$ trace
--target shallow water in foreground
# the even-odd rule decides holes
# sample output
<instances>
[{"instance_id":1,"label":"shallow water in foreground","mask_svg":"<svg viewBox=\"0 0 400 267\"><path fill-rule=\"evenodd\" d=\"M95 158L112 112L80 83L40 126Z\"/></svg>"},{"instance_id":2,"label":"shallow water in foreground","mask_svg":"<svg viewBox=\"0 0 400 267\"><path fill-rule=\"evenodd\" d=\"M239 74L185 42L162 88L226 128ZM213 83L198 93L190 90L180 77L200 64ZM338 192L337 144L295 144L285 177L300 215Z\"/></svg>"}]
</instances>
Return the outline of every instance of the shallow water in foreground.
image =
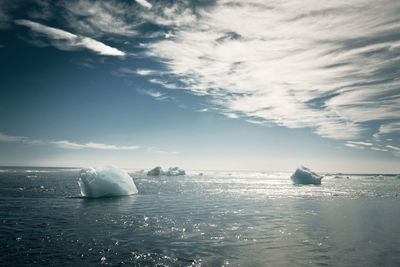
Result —
<instances>
[{"instance_id":1,"label":"shallow water in foreground","mask_svg":"<svg viewBox=\"0 0 400 267\"><path fill-rule=\"evenodd\" d=\"M394 177L352 176L335 179L332 175L324 178L321 186L293 186L289 178L291 173L223 172L206 172L201 176L196 172L190 172L185 177L148 177L141 173L130 172L139 191L137 195L125 197L94 199L81 198L78 183L79 170L50 168L0 168L0 265L70 265L126 264L138 266L289 266L400 266L400 180Z\"/></svg>"}]
</instances>

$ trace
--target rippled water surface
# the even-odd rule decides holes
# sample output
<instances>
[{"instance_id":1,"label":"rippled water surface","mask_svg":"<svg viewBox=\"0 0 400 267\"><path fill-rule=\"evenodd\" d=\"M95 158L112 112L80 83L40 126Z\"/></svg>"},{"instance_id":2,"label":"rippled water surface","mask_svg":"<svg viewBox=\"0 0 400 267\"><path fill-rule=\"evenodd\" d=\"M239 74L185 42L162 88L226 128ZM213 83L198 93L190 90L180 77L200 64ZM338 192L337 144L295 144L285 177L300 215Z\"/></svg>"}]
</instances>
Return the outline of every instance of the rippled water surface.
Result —
<instances>
[{"instance_id":1,"label":"rippled water surface","mask_svg":"<svg viewBox=\"0 0 400 267\"><path fill-rule=\"evenodd\" d=\"M127 264L137 266L339 266L400 266L400 180L392 176L325 176L321 186L293 186L289 178L291 173L220 172L189 172L187 176L173 177L148 177L139 172L130 172L139 191L137 195L125 197L94 199L81 198L77 181L79 169L34 168L0 168L0 264L13 266L20 265L69 265Z\"/></svg>"}]
</instances>

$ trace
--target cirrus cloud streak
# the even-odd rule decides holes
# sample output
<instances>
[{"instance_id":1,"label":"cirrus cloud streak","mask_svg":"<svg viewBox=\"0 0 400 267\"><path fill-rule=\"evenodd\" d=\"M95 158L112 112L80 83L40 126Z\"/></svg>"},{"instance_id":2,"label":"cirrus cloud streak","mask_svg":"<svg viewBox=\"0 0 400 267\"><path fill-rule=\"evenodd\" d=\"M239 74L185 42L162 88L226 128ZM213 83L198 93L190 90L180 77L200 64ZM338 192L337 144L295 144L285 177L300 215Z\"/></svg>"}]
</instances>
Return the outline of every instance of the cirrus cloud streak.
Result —
<instances>
[{"instance_id":1,"label":"cirrus cloud streak","mask_svg":"<svg viewBox=\"0 0 400 267\"><path fill-rule=\"evenodd\" d=\"M311 127L318 135L329 138L349 140L368 137L373 134L368 122L379 124L385 120L400 121L400 81L395 77L400 69L400 15L400 2L388 0L378 6L368 1L320 1L317 6L314 1L267 2L255 1L218 1L213 7L198 10L194 19L192 13L177 8L173 10L178 20L171 17L165 23L166 15L153 21L172 26L172 37L147 44L147 55L163 62L166 70L163 75L170 74L170 80L179 80L180 86L165 84L167 88L184 89L198 95L205 95L211 98L210 103L220 108L223 113L258 121L263 121L291 128ZM162 78L152 80L162 84Z\"/></svg>"},{"instance_id":2,"label":"cirrus cloud streak","mask_svg":"<svg viewBox=\"0 0 400 267\"><path fill-rule=\"evenodd\" d=\"M69 140L51 141L47 141L31 139L29 137L21 136L11 136L0 132L0 142L6 143L15 142L19 142L27 144L36 145L54 145L60 148L69 149L88 149L111 150L136 150L140 148L140 146L122 146L90 142L82 144L68 141Z\"/></svg>"},{"instance_id":3,"label":"cirrus cloud streak","mask_svg":"<svg viewBox=\"0 0 400 267\"><path fill-rule=\"evenodd\" d=\"M88 148L90 149L111 150L136 150L140 148L139 146L120 146L103 144L99 143L95 143L91 142L83 144L76 143L65 140L61 140L63 141L50 141L49 143L57 146L61 148L72 149L84 149Z\"/></svg>"},{"instance_id":4,"label":"cirrus cloud streak","mask_svg":"<svg viewBox=\"0 0 400 267\"><path fill-rule=\"evenodd\" d=\"M46 26L42 24L28 20L15 20L16 24L28 27L34 32L41 34L49 38L52 45L62 50L73 50L85 48L90 50L101 55L114 56L125 56L125 53L115 48L108 46L103 43L88 37L76 35L66 31L57 28Z\"/></svg>"}]
</instances>

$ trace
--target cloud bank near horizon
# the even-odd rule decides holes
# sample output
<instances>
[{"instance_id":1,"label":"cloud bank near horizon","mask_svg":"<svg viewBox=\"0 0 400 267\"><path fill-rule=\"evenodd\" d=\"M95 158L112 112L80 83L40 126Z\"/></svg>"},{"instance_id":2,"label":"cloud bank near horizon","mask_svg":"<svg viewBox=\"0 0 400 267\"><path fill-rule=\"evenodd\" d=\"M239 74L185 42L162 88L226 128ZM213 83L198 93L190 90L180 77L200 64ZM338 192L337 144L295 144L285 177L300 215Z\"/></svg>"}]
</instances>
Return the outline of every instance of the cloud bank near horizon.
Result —
<instances>
[{"instance_id":1,"label":"cloud bank near horizon","mask_svg":"<svg viewBox=\"0 0 400 267\"><path fill-rule=\"evenodd\" d=\"M74 142L71 142L67 140L53 141L47 141L31 139L31 138L23 136L11 136L0 132L0 142L8 143L11 142L19 142L36 145L54 145L60 148L69 149L89 149L112 150L136 150L140 148L140 146L121 146L106 144L91 142L86 143L82 144Z\"/></svg>"},{"instance_id":2,"label":"cloud bank near horizon","mask_svg":"<svg viewBox=\"0 0 400 267\"><path fill-rule=\"evenodd\" d=\"M104 150L123 151L132 151L141 149L143 147L137 145L133 146L123 146L111 144L105 144L92 142L82 143L73 142L66 140L52 141L48 141L32 139L28 137L24 136L11 136L0 132L0 143L13 143L17 142L25 144L34 145L51 145L61 149L79 150L86 149ZM147 151L153 154L157 154L169 156L174 155L182 153L178 151L171 151L161 150L156 147L152 146L147 148Z\"/></svg>"}]
</instances>

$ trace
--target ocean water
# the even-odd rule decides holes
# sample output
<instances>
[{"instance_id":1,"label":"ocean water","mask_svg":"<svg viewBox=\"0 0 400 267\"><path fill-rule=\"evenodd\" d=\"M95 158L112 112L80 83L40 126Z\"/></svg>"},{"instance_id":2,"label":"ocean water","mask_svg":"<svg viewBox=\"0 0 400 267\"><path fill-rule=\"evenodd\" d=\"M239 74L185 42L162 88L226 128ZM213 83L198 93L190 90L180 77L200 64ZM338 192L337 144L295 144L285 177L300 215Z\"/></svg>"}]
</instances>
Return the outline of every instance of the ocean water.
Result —
<instances>
[{"instance_id":1,"label":"ocean water","mask_svg":"<svg viewBox=\"0 0 400 267\"><path fill-rule=\"evenodd\" d=\"M322 181L322 185L294 186L289 178L292 173L220 172L190 171L186 176L168 177L147 177L143 172L130 171L139 192L132 196L95 199L81 198L78 184L79 170L54 168L10 168L2 167L0 173L0 264L4 266L39 265L63 266L90 265L179 266L400 266L400 180L393 176L356 175L326 176Z\"/></svg>"}]
</instances>

